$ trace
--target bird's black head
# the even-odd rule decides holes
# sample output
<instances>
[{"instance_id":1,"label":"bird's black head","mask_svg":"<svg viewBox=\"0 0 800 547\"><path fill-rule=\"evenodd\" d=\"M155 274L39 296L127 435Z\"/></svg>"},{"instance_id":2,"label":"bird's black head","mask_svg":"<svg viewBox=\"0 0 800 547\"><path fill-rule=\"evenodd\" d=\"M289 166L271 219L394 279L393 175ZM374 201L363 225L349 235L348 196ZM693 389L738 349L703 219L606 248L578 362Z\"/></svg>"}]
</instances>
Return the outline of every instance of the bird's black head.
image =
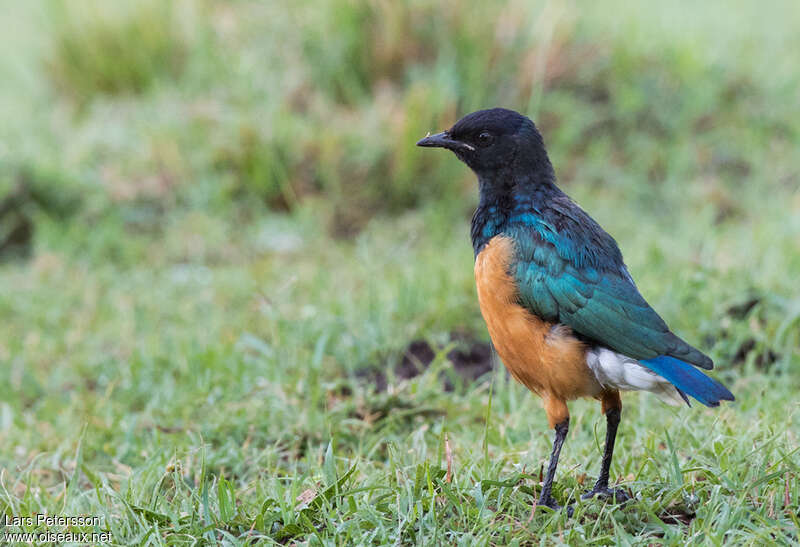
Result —
<instances>
[{"instance_id":1,"label":"bird's black head","mask_svg":"<svg viewBox=\"0 0 800 547\"><path fill-rule=\"evenodd\" d=\"M417 142L417 146L446 148L454 152L458 158L469 166L483 182L488 179L493 179L500 175L507 179L506 174L523 173L527 176L546 175L548 179L552 178L552 169L545 150L542 138L533 122L528 118L514 111L502 108L494 108L474 112L465 116L448 130L434 135L429 135Z\"/></svg>"}]
</instances>

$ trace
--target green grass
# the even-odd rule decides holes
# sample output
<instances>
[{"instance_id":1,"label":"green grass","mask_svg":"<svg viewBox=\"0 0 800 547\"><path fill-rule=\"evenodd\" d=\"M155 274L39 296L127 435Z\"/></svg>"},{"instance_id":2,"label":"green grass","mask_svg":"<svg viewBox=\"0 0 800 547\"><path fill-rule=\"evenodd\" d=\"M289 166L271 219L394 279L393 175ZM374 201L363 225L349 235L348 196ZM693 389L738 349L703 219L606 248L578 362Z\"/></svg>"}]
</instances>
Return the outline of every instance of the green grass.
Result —
<instances>
[{"instance_id":1,"label":"green grass","mask_svg":"<svg viewBox=\"0 0 800 547\"><path fill-rule=\"evenodd\" d=\"M28 253L0 253L0 512L8 516L98 514L117 544L668 544L795 544L800 538L800 408L795 398L800 374L800 254L798 70L785 53L797 47L797 16L787 2L730 9L721 3L696 11L653 4L643 12L512 3L506 8L474 2L463 12L416 3L332 1L284 9L267 3L177 3L183 27L144 24L154 4L115 3L100 14L62 4L63 19L38 6L0 11L0 70L9 77L0 92L0 145L0 202L15 205L0 221L0 237L21 221L33 227ZM424 374L376 393L364 369L391 369L413 339L445 346L451 332L488 342L475 297L467 223L476 199L473 176L452 157L412 146L427 131L441 129L468 109L500 103L527 111L542 128L563 187L617 238L641 291L677 332L709 353L738 401L717 409L667 407L648 394L627 394L611 476L638 497L625 507L578 501L574 517L532 508L552 440L539 400L506 377L499 362L488 378L445 392L440 377L452 369L443 349ZM605 424L595 401L576 401L554 492L562 504L590 486L599 468ZM146 84L104 88L98 75L142 69ZM125 30L118 60L105 46L109 28ZM151 35L155 47L127 51L139 31ZM172 73L169 46L185 39L178 71ZM69 88L53 77L53 61L71 73ZM75 21L88 21L90 32L77 32ZM22 32L46 25L52 33Z\"/></svg>"},{"instance_id":2,"label":"green grass","mask_svg":"<svg viewBox=\"0 0 800 547\"><path fill-rule=\"evenodd\" d=\"M81 104L89 102L98 94L116 95L141 93L160 78L176 78L182 73L191 44L187 33L180 26L179 19L188 16L185 9L182 14L175 3L166 4L148 1L134 3L100 4L80 2L53 3L56 34L52 38L55 44L46 64L48 75L59 90Z\"/></svg>"}]
</instances>

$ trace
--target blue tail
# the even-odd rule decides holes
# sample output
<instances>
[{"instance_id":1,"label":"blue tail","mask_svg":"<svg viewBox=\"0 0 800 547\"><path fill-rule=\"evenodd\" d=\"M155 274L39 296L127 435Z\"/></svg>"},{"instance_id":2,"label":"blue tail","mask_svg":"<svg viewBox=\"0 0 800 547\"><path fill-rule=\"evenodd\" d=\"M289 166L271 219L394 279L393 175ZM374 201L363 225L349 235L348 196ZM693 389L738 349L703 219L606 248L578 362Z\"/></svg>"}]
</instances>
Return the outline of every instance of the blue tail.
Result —
<instances>
[{"instance_id":1,"label":"blue tail","mask_svg":"<svg viewBox=\"0 0 800 547\"><path fill-rule=\"evenodd\" d=\"M734 401L734 397L728 389L717 381L707 376L690 364L670 356L663 355L652 359L640 360L642 364L655 372L673 384L689 404L684 394L690 395L705 405L711 407L719 406L720 400Z\"/></svg>"}]
</instances>

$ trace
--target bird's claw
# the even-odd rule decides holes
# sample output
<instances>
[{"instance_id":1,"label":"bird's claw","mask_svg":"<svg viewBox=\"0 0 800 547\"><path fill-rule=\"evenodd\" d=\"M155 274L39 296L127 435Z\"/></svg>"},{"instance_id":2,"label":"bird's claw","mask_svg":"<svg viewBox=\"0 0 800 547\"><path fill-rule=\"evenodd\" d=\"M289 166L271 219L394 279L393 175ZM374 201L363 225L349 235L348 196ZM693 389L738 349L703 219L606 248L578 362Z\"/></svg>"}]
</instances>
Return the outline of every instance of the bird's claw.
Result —
<instances>
[{"instance_id":1,"label":"bird's claw","mask_svg":"<svg viewBox=\"0 0 800 547\"><path fill-rule=\"evenodd\" d=\"M603 500L610 500L620 504L631 500L631 496L621 489L613 489L606 487L599 488L595 487L591 491L587 492L581 496L581 500L588 500L597 497Z\"/></svg>"},{"instance_id":2,"label":"bird's claw","mask_svg":"<svg viewBox=\"0 0 800 547\"><path fill-rule=\"evenodd\" d=\"M571 505L563 506L559 505L552 497L545 499L541 499L537 502L537 506L542 506L547 507L552 510L556 512L563 509L567 512L567 517L572 517L574 510Z\"/></svg>"}]
</instances>

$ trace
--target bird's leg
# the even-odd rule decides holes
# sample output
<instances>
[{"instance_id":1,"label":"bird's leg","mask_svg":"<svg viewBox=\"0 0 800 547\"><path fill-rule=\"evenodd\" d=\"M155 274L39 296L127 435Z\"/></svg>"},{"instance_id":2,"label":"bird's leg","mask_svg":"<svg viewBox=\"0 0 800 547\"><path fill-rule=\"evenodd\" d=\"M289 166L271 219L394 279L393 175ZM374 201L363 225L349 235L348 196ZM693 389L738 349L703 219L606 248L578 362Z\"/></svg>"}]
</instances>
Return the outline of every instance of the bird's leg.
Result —
<instances>
[{"instance_id":1,"label":"bird's leg","mask_svg":"<svg viewBox=\"0 0 800 547\"><path fill-rule=\"evenodd\" d=\"M542 505L558 511L561 507L552 496L552 485L556 471L561 449L569 429L569 412L565 401L555 397L546 397L544 401L544 406L550 426L555 430L555 437L548 467L537 506ZM568 514L572 513L571 507L568 507Z\"/></svg>"},{"instance_id":2,"label":"bird's leg","mask_svg":"<svg viewBox=\"0 0 800 547\"><path fill-rule=\"evenodd\" d=\"M546 475L543 484L539 500L536 505L545 506L558 511L561 507L552 496L551 491L554 478L562 446L566 437L569 427L569 417L563 421L555 425L555 436L551 455Z\"/></svg>"},{"instance_id":3,"label":"bird's leg","mask_svg":"<svg viewBox=\"0 0 800 547\"><path fill-rule=\"evenodd\" d=\"M607 424L605 447L599 476L592 490L583 495L581 499L588 499L598 496L605 499L614 499L618 502L624 502L630 499L627 493L620 489L610 489L608 485L610 468L611 464L618 426L620 421L621 413L621 403L618 392L614 392L603 396L602 400L603 410L606 416Z\"/></svg>"}]
</instances>

